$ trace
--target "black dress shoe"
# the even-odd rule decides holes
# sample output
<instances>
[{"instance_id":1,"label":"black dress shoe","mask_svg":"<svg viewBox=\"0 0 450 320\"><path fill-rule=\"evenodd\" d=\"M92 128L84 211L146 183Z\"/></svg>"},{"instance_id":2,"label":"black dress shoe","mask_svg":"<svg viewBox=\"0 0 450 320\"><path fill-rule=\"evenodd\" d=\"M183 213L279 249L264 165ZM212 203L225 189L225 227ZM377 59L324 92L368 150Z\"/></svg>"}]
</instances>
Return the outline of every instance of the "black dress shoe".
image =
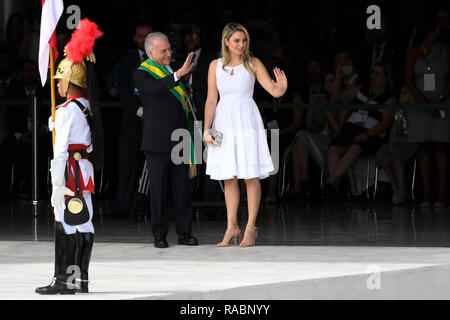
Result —
<instances>
[{"instance_id":1,"label":"black dress shoe","mask_svg":"<svg viewBox=\"0 0 450 320\"><path fill-rule=\"evenodd\" d=\"M198 240L191 234L183 234L178 236L178 244L181 245L185 245L194 246L198 245Z\"/></svg>"},{"instance_id":2,"label":"black dress shoe","mask_svg":"<svg viewBox=\"0 0 450 320\"><path fill-rule=\"evenodd\" d=\"M165 237L155 237L154 242L154 247L157 248L167 248L169 246L167 241Z\"/></svg>"},{"instance_id":3,"label":"black dress shoe","mask_svg":"<svg viewBox=\"0 0 450 320\"><path fill-rule=\"evenodd\" d=\"M72 288L67 285L66 280L68 277L58 279L55 277L50 285L44 287L36 288L35 292L38 294L45 295L71 295L75 294L75 288Z\"/></svg>"}]
</instances>

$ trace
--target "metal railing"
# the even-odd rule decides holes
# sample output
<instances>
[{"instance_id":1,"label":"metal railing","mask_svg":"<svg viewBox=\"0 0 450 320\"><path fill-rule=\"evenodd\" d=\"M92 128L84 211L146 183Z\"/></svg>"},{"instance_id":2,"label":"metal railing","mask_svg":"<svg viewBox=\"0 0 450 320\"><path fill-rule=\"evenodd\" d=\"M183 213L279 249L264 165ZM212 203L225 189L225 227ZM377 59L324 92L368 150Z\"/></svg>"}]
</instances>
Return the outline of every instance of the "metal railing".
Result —
<instances>
[{"instance_id":1,"label":"metal railing","mask_svg":"<svg viewBox=\"0 0 450 320\"><path fill-rule=\"evenodd\" d=\"M397 110L401 109L410 110L439 109L450 109L450 104L443 103L439 104L429 103L431 104L305 104L262 102L255 101L259 108L266 109L305 109L316 108L336 110L347 109L380 109ZM29 104L29 99L6 99L4 100L0 100L0 106L6 107L13 106L24 106ZM104 100L99 102L100 108L121 108L123 103L116 101L110 101ZM42 106L48 106L50 111L50 99L44 99L38 102Z\"/></svg>"}]
</instances>

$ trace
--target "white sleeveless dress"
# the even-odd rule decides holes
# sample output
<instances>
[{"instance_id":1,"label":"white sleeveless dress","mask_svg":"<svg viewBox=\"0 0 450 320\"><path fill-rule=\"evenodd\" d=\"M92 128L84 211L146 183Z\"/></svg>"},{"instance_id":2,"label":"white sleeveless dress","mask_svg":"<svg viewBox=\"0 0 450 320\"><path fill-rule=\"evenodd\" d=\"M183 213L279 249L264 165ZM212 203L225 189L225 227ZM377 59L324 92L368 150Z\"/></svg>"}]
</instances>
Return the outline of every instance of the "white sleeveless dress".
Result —
<instances>
[{"instance_id":1,"label":"white sleeveless dress","mask_svg":"<svg viewBox=\"0 0 450 320\"><path fill-rule=\"evenodd\" d=\"M216 74L217 86L219 94L219 101L216 109L212 127L223 133L222 145L218 147L209 147L207 151L207 163L206 174L214 180L228 180L237 177L238 179L267 178L274 168L268 146L266 133L260 113L253 97L255 77L245 69L243 64L232 68L228 67L222 68L222 60L218 59Z\"/></svg>"}]
</instances>

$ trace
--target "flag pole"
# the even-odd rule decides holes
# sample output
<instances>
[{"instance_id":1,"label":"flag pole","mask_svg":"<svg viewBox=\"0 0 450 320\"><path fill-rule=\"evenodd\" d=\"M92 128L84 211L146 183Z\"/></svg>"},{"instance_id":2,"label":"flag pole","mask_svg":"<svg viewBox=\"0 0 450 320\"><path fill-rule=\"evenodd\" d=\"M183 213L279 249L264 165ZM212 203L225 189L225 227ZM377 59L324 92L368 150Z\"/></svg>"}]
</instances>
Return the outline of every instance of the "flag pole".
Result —
<instances>
[{"instance_id":1,"label":"flag pole","mask_svg":"<svg viewBox=\"0 0 450 320\"><path fill-rule=\"evenodd\" d=\"M51 114L52 120L54 123L55 119L55 112L56 108L55 103L55 85L53 77L55 73L54 68L54 64L53 49L50 45L50 51L49 49L50 57L50 74L51 94ZM55 142L55 130L53 127L52 134L52 144L54 150Z\"/></svg>"}]
</instances>

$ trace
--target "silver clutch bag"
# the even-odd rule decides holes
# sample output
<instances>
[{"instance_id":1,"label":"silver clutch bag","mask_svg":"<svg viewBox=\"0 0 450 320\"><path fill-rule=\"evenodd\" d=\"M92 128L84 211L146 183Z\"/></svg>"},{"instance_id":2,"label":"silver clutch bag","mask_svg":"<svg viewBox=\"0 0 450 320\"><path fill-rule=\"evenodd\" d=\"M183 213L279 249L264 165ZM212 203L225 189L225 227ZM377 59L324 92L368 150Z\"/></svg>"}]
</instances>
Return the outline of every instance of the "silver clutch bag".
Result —
<instances>
[{"instance_id":1,"label":"silver clutch bag","mask_svg":"<svg viewBox=\"0 0 450 320\"><path fill-rule=\"evenodd\" d=\"M407 116L405 110L401 109L396 112L394 116L394 121L400 124L401 130L400 134L404 134L404 135L408 134Z\"/></svg>"},{"instance_id":2,"label":"silver clutch bag","mask_svg":"<svg viewBox=\"0 0 450 320\"><path fill-rule=\"evenodd\" d=\"M221 132L214 128L210 129L208 130L210 131L208 131L210 135L214 141L215 142L211 145L214 147L219 147L222 145L222 141L223 135Z\"/></svg>"}]
</instances>

